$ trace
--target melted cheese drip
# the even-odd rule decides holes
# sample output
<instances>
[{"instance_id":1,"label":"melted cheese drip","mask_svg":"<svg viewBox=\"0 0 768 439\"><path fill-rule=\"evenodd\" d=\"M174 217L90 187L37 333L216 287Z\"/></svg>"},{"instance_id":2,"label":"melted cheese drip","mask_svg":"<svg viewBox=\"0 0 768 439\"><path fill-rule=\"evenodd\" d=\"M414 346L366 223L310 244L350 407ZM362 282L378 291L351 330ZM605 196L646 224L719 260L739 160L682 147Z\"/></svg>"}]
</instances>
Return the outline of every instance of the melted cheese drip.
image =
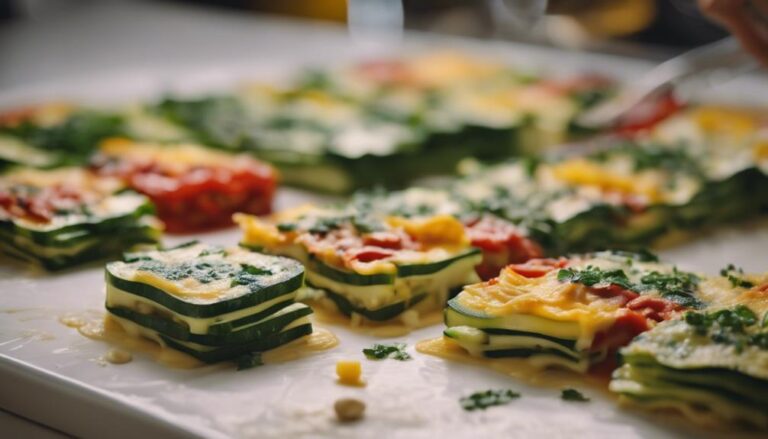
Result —
<instances>
[{"instance_id":1,"label":"melted cheese drip","mask_svg":"<svg viewBox=\"0 0 768 439\"><path fill-rule=\"evenodd\" d=\"M136 352L144 354L161 364L168 367L182 369L190 369L206 365L190 356L180 352L163 346L147 338L137 337L127 333L120 324L108 315L95 316L91 315L66 315L59 320L68 327L77 329L80 334L90 339L105 342L117 348L131 353Z\"/></svg>"},{"instance_id":2,"label":"melted cheese drip","mask_svg":"<svg viewBox=\"0 0 768 439\"><path fill-rule=\"evenodd\" d=\"M299 359L316 353L334 348L339 344L338 338L330 331L324 328L319 328L313 325L313 332L309 335L269 351L262 353L262 361L266 364L274 364Z\"/></svg>"},{"instance_id":3,"label":"melted cheese drip","mask_svg":"<svg viewBox=\"0 0 768 439\"><path fill-rule=\"evenodd\" d=\"M171 368L184 369L198 368L208 365L186 354L167 347L147 338L137 336L127 333L117 320L108 314L104 315L100 313L84 313L80 314L71 314L61 317L60 322L69 327L77 329L80 334L90 339L105 342L113 346L117 349L129 353L140 353L148 356L158 363ZM314 327L313 333L272 350L262 353L262 363L267 364L272 364L295 360L304 357L333 348L339 344L338 338L327 329Z\"/></svg>"},{"instance_id":4,"label":"melted cheese drip","mask_svg":"<svg viewBox=\"0 0 768 439\"><path fill-rule=\"evenodd\" d=\"M377 322L368 320L355 313L351 318L342 314L331 300L323 299L309 302L313 309L315 318L321 322L334 325L343 326L355 332L366 335L385 338L405 336L418 329L439 324L444 320L442 310L435 309L419 311L413 308L405 311L400 317L400 321Z\"/></svg>"}]
</instances>

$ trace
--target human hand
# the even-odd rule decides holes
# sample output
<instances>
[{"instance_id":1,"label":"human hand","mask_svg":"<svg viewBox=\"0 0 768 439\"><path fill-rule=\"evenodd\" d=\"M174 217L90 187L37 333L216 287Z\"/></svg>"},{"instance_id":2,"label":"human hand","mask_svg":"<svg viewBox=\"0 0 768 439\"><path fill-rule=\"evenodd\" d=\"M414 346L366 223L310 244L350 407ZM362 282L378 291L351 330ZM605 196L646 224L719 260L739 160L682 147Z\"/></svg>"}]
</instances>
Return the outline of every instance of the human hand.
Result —
<instances>
[{"instance_id":1,"label":"human hand","mask_svg":"<svg viewBox=\"0 0 768 439\"><path fill-rule=\"evenodd\" d=\"M768 69L768 0L698 0L699 6L703 13L726 27L741 44L744 49L750 53Z\"/></svg>"}]
</instances>

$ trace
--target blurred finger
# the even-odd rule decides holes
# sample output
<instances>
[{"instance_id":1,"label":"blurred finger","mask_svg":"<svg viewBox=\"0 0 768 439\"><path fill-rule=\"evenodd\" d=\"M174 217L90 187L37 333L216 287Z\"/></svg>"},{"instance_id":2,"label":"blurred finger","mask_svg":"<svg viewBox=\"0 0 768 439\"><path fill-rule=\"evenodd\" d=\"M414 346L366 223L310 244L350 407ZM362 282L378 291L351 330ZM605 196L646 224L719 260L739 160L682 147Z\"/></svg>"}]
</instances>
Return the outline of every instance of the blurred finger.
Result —
<instances>
[{"instance_id":1,"label":"blurred finger","mask_svg":"<svg viewBox=\"0 0 768 439\"><path fill-rule=\"evenodd\" d=\"M737 38L745 49L759 60L764 66L768 67L768 25L760 18L763 8L768 9L768 2L762 0L754 3L746 0L699 0L699 4L703 12L722 24Z\"/></svg>"}]
</instances>

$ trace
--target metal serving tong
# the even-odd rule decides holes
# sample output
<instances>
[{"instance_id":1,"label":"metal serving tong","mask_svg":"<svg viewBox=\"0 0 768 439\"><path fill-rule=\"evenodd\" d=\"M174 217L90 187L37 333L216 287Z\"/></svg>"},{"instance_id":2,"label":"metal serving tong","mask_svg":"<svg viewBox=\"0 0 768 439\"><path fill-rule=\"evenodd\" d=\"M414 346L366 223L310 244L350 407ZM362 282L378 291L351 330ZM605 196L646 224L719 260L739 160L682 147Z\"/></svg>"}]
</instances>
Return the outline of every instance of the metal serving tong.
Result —
<instances>
[{"instance_id":1,"label":"metal serving tong","mask_svg":"<svg viewBox=\"0 0 768 439\"><path fill-rule=\"evenodd\" d=\"M648 72L638 81L622 90L615 96L587 111L577 118L577 123L585 127L600 128L616 126L640 105L662 97L673 90L679 99L686 100L686 96L680 96L680 91L686 89L689 93L695 88L707 87L755 69L759 65L751 55L742 50L738 42L734 38L730 37L692 50L662 63Z\"/></svg>"}]
</instances>

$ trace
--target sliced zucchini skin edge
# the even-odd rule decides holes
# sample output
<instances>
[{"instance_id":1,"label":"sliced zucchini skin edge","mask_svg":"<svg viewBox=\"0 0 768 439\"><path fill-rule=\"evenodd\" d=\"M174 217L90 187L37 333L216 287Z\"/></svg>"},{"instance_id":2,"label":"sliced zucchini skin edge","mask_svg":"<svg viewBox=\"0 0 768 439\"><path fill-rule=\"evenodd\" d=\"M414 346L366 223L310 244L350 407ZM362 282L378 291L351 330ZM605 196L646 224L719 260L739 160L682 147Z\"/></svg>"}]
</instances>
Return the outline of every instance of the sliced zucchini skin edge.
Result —
<instances>
[{"instance_id":1,"label":"sliced zucchini skin edge","mask_svg":"<svg viewBox=\"0 0 768 439\"><path fill-rule=\"evenodd\" d=\"M241 355L254 352L261 352L273 349L307 335L311 334L313 330L311 324L306 324L289 329L286 331L277 333L260 340L249 343L227 346L207 352L201 352L190 348L166 336L160 335L161 339L171 348L180 351L206 363L214 363L222 361L231 360Z\"/></svg>"},{"instance_id":2,"label":"sliced zucchini skin edge","mask_svg":"<svg viewBox=\"0 0 768 439\"><path fill-rule=\"evenodd\" d=\"M232 299L208 304L194 304L179 299L151 285L126 280L116 276L110 271L111 263L105 267L105 279L107 283L125 292L143 297L159 304L179 314L191 317L212 317L234 311L261 303L295 291L302 287L304 280L304 271L302 270L280 283L265 287L258 291L248 293Z\"/></svg>"},{"instance_id":3,"label":"sliced zucchini skin edge","mask_svg":"<svg viewBox=\"0 0 768 439\"><path fill-rule=\"evenodd\" d=\"M341 295L324 289L327 296L337 307L342 314L350 317L353 313L357 313L370 320L375 321L384 321L392 319L398 316L411 307L425 299L427 296L426 292L414 296L408 300L395 303L373 310L358 307L354 305L347 299Z\"/></svg>"},{"instance_id":4,"label":"sliced zucchini skin edge","mask_svg":"<svg viewBox=\"0 0 768 439\"><path fill-rule=\"evenodd\" d=\"M161 317L140 313L130 309L121 307L107 307L107 311L119 317L132 321L143 327L151 329L162 335L181 341L186 341L208 346L217 347L247 343L278 332L285 326L299 318L312 314L311 308L307 307L285 314L257 325L250 326L245 329L224 334L192 334L182 325ZM278 311L273 308L280 306L278 310L290 305L293 301L286 301L257 314L262 318L266 318Z\"/></svg>"}]
</instances>

